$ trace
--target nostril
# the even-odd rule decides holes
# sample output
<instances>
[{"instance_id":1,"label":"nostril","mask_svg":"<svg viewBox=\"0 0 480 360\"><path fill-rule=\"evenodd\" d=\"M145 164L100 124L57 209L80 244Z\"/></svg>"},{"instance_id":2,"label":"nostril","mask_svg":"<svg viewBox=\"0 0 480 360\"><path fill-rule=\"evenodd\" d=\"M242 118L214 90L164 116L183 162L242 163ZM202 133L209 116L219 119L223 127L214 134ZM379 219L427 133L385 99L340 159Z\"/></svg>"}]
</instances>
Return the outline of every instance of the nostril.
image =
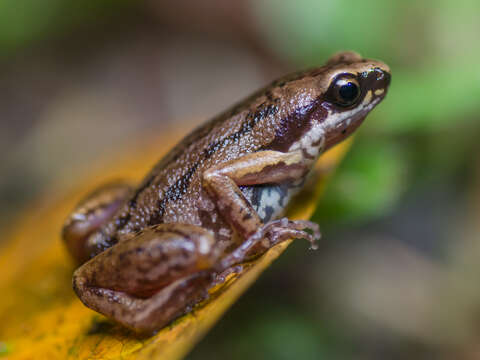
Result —
<instances>
[{"instance_id":1,"label":"nostril","mask_svg":"<svg viewBox=\"0 0 480 360\"><path fill-rule=\"evenodd\" d=\"M383 69L377 67L377 68L374 69L374 70L376 74L376 80L383 80L384 76L385 78L386 72L382 70Z\"/></svg>"}]
</instances>

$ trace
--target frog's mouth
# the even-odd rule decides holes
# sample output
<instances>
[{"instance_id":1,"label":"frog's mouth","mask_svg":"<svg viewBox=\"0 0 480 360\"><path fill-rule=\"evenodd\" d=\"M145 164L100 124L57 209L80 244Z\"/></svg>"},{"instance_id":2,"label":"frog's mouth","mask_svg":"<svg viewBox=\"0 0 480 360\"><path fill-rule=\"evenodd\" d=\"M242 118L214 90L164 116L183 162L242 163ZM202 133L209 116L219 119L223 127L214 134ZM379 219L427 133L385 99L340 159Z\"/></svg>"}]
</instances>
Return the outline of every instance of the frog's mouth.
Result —
<instances>
[{"instance_id":1,"label":"frog's mouth","mask_svg":"<svg viewBox=\"0 0 480 360\"><path fill-rule=\"evenodd\" d=\"M371 110L381 101L383 97L379 96L366 95L361 105L353 109L329 115L329 119L324 125L326 135L325 150L336 144L342 141L355 131L361 124Z\"/></svg>"}]
</instances>

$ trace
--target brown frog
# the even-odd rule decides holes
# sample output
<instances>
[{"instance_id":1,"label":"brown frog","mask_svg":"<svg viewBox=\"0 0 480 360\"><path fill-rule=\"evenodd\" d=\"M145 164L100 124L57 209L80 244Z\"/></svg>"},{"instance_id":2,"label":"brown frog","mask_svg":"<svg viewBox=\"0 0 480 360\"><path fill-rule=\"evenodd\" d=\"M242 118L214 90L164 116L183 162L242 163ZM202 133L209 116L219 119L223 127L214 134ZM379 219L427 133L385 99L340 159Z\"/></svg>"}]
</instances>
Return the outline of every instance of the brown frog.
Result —
<instances>
[{"instance_id":1,"label":"brown frog","mask_svg":"<svg viewBox=\"0 0 480 360\"><path fill-rule=\"evenodd\" d=\"M63 238L71 254L81 265L73 275L73 288L85 305L137 331L151 331L161 328L206 297L208 289L246 260L259 255L284 240L302 238L309 240L314 248L319 235L318 225L307 221L292 221L281 217L290 199L301 189L306 177L320 154L347 137L359 126L366 116L385 97L390 81L390 70L384 63L363 58L352 51L334 55L324 66L286 76L260 90L229 110L202 125L185 138L161 160L137 187L122 183L109 184L95 191L78 206L63 226Z\"/></svg>"}]
</instances>

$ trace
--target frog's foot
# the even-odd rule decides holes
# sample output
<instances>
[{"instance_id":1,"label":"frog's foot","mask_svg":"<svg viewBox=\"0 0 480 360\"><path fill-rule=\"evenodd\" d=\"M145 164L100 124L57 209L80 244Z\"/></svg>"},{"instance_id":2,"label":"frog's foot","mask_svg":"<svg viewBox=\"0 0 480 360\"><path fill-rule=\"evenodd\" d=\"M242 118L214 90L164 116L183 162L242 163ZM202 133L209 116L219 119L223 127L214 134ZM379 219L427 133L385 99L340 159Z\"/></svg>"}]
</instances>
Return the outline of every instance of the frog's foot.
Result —
<instances>
[{"instance_id":1,"label":"frog's foot","mask_svg":"<svg viewBox=\"0 0 480 360\"><path fill-rule=\"evenodd\" d=\"M216 274L214 280L212 284L212 287L216 286L220 284L224 283L228 276L232 274L238 274L242 272L243 270L243 266L241 265L236 265L234 266L229 268L221 272Z\"/></svg>"},{"instance_id":2,"label":"frog's foot","mask_svg":"<svg viewBox=\"0 0 480 360\"><path fill-rule=\"evenodd\" d=\"M307 239L310 243L310 249L316 250L318 246L316 242L321 238L321 234L318 224L309 221L299 220L292 221L286 218L271 221L263 225L240 246L222 260L216 268L216 270L222 271L242 262L253 256L259 255L274 246L288 239ZM312 233L307 232L307 229L311 229Z\"/></svg>"},{"instance_id":3,"label":"frog's foot","mask_svg":"<svg viewBox=\"0 0 480 360\"><path fill-rule=\"evenodd\" d=\"M135 331L142 334L150 335L180 316L192 310L194 306L208 297L207 289L211 281L211 274L204 272L200 272L175 281L148 297L140 297L121 291L109 288L92 286L85 277L77 275L74 279L74 289L84 304L110 318Z\"/></svg>"},{"instance_id":4,"label":"frog's foot","mask_svg":"<svg viewBox=\"0 0 480 360\"><path fill-rule=\"evenodd\" d=\"M90 257L86 248L86 242L89 236L110 220L125 202L132 189L131 185L121 182L117 182L104 185L93 192L80 202L64 223L62 234L63 239L71 255L80 263L85 262Z\"/></svg>"}]
</instances>

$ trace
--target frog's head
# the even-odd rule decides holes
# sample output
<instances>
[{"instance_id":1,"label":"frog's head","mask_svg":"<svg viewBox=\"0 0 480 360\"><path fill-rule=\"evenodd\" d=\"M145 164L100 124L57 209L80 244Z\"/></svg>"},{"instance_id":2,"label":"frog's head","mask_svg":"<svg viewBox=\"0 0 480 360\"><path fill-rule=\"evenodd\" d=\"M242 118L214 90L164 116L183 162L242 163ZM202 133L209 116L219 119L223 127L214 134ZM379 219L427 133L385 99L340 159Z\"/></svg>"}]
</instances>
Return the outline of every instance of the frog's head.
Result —
<instances>
[{"instance_id":1,"label":"frog's head","mask_svg":"<svg viewBox=\"0 0 480 360\"><path fill-rule=\"evenodd\" d=\"M293 74L277 82L275 90L281 93L285 110L289 109L287 116L283 115L276 125L275 139L270 145L273 150L287 151L302 150L305 156L313 159L321 152L338 143L347 137L358 127L369 112L385 97L390 81L390 68L382 62L363 58L355 52L344 52L334 55L324 66Z\"/></svg>"},{"instance_id":2,"label":"frog's head","mask_svg":"<svg viewBox=\"0 0 480 360\"><path fill-rule=\"evenodd\" d=\"M333 56L324 67L318 69L318 85L322 94L319 106L326 111L321 111L324 116L317 119L325 134L324 150L341 141L349 135L359 126L366 116L385 97L390 82L391 76L389 67L383 62L362 58L359 54L352 52L343 52Z\"/></svg>"}]
</instances>

